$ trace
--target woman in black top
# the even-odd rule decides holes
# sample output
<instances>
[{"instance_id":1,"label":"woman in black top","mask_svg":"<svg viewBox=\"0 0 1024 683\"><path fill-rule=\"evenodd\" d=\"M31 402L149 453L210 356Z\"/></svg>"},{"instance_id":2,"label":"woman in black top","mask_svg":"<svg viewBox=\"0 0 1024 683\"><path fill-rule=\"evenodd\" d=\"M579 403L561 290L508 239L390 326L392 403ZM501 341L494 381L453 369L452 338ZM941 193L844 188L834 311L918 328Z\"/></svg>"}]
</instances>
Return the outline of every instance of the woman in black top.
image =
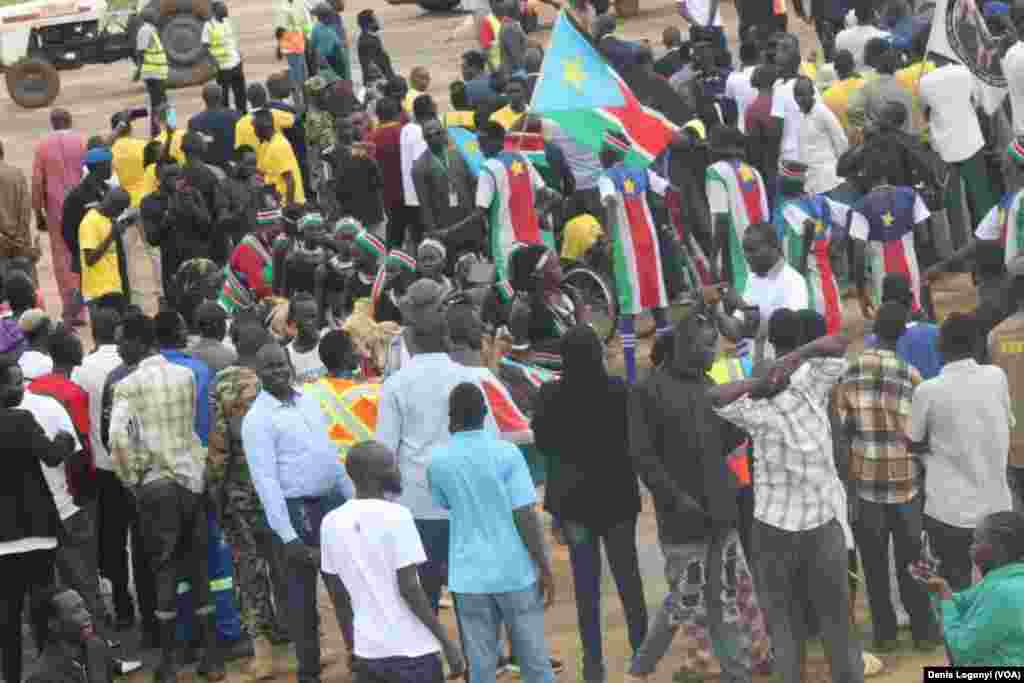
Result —
<instances>
[{"instance_id":1,"label":"woman in black top","mask_svg":"<svg viewBox=\"0 0 1024 683\"><path fill-rule=\"evenodd\" d=\"M561 340L562 380L548 383L540 389L532 424L537 446L550 461L544 508L560 520L568 544L575 585L579 629L584 652L583 677L585 681L605 681L601 632L601 547L602 541L623 604L632 649L636 651L645 639L648 622L636 546L636 522L641 507L637 481L627 442L627 388L621 379L609 376L604 365L604 348L594 329L580 324L567 332Z\"/></svg>"}]
</instances>

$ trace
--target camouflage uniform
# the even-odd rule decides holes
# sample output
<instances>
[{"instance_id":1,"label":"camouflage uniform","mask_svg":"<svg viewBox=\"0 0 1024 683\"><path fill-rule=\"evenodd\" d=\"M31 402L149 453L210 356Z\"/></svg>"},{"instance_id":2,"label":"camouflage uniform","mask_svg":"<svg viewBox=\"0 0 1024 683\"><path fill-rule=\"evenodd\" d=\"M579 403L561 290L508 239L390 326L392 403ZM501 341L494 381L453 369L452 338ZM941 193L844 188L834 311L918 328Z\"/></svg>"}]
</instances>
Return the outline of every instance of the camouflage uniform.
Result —
<instances>
[{"instance_id":1,"label":"camouflage uniform","mask_svg":"<svg viewBox=\"0 0 1024 683\"><path fill-rule=\"evenodd\" d=\"M279 641L280 632L275 614L271 573L272 532L266 522L265 513L250 476L244 455L237 451L235 459L230 463L231 434L230 427L232 420L244 416L261 389L259 376L248 367L231 366L218 373L215 382L215 392L211 399L213 418L209 439L207 486L212 498L220 508L225 535L232 548L241 597L242 619L251 637L264 637ZM240 441L236 441L234 447L240 449Z\"/></svg>"}]
</instances>

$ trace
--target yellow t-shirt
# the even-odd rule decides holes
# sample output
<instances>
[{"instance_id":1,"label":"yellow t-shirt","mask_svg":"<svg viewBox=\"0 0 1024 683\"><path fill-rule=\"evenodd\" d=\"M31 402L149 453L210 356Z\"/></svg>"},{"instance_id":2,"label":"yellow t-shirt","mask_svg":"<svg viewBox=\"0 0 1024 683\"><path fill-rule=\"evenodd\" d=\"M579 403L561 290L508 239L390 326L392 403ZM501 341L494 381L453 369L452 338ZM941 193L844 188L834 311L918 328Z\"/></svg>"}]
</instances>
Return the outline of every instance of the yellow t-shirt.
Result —
<instances>
[{"instance_id":1,"label":"yellow t-shirt","mask_svg":"<svg viewBox=\"0 0 1024 683\"><path fill-rule=\"evenodd\" d=\"M851 78L843 80L836 80L824 93L821 98L825 104L836 116L843 128L848 131L849 127L848 113L851 95L865 85L865 80L861 78Z\"/></svg>"},{"instance_id":2,"label":"yellow t-shirt","mask_svg":"<svg viewBox=\"0 0 1024 683\"><path fill-rule=\"evenodd\" d=\"M144 152L147 141L137 138L123 137L115 141L111 149L113 159L112 167L122 188L129 193L131 201L131 207L137 208L142 198L141 190L144 173Z\"/></svg>"},{"instance_id":3,"label":"yellow t-shirt","mask_svg":"<svg viewBox=\"0 0 1024 683\"><path fill-rule=\"evenodd\" d=\"M524 113L518 113L513 110L510 105L506 106L496 111L491 115L490 120L498 123L507 130L511 130L514 125L523 117Z\"/></svg>"},{"instance_id":4,"label":"yellow t-shirt","mask_svg":"<svg viewBox=\"0 0 1024 683\"><path fill-rule=\"evenodd\" d=\"M444 117L445 127L462 127L470 130L475 129L475 111L453 111L445 114Z\"/></svg>"},{"instance_id":5,"label":"yellow t-shirt","mask_svg":"<svg viewBox=\"0 0 1024 683\"><path fill-rule=\"evenodd\" d=\"M235 148L236 150L244 146L250 146L255 150L260 143L257 137L253 126L251 114L246 114L236 123L235 134ZM271 112L275 127L275 132L281 132L283 129L290 128L294 125L295 117L292 113L272 108Z\"/></svg>"},{"instance_id":6,"label":"yellow t-shirt","mask_svg":"<svg viewBox=\"0 0 1024 683\"><path fill-rule=\"evenodd\" d=\"M413 111L413 104L416 98L423 94L423 92L410 88L407 93L403 101L403 108L408 114L412 115Z\"/></svg>"},{"instance_id":7,"label":"yellow t-shirt","mask_svg":"<svg viewBox=\"0 0 1024 683\"><path fill-rule=\"evenodd\" d=\"M87 301L95 299L111 293L123 293L123 285L120 274L116 245L111 245L101 258L92 267L87 264L85 256L86 250L96 250L109 235L112 229L112 221L95 209L91 209L84 218L79 228L79 243L81 255L82 277L82 294Z\"/></svg>"},{"instance_id":8,"label":"yellow t-shirt","mask_svg":"<svg viewBox=\"0 0 1024 683\"><path fill-rule=\"evenodd\" d=\"M302 176L300 168L291 146L281 133L275 133L271 140L256 147L258 169L262 173L267 184L271 184L276 187L282 198L287 198L287 186L282 175L290 171L294 180L295 190L295 202L299 204L305 204L305 199Z\"/></svg>"},{"instance_id":9,"label":"yellow t-shirt","mask_svg":"<svg viewBox=\"0 0 1024 683\"><path fill-rule=\"evenodd\" d=\"M145 167L143 179L140 185L140 200L155 192L159 189L159 183L156 170L157 164L153 163Z\"/></svg>"},{"instance_id":10,"label":"yellow t-shirt","mask_svg":"<svg viewBox=\"0 0 1024 683\"><path fill-rule=\"evenodd\" d=\"M169 153L171 158L180 165L184 165L186 160L182 147L184 131L176 130L172 138ZM166 143L167 135L166 131L163 131L153 139L162 145Z\"/></svg>"},{"instance_id":11,"label":"yellow t-shirt","mask_svg":"<svg viewBox=\"0 0 1024 683\"><path fill-rule=\"evenodd\" d=\"M922 76L934 71L936 68L935 63L922 61L911 65L895 72L895 77L898 83L906 89L912 96L917 97L919 93L919 83Z\"/></svg>"}]
</instances>

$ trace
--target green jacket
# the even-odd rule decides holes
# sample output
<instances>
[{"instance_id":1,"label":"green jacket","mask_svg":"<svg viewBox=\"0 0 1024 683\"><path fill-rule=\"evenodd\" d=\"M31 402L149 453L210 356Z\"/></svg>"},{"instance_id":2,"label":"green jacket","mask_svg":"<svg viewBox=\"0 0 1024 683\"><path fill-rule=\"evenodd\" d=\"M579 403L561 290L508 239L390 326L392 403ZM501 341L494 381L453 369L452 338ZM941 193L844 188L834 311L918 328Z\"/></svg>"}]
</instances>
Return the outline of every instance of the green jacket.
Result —
<instances>
[{"instance_id":1,"label":"green jacket","mask_svg":"<svg viewBox=\"0 0 1024 683\"><path fill-rule=\"evenodd\" d=\"M989 572L981 582L962 592L954 593L951 599L942 601L940 606L946 642L956 666L1024 666L1024 562L1015 562Z\"/></svg>"}]
</instances>

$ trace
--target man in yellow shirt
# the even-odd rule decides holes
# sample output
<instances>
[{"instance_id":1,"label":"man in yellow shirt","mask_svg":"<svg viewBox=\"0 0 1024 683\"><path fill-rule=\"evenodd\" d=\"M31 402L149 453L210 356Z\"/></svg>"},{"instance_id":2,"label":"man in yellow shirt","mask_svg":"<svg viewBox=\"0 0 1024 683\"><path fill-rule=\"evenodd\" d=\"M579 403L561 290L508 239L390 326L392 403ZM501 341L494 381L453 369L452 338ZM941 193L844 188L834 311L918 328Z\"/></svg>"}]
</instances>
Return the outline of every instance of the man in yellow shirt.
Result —
<instances>
[{"instance_id":1,"label":"man in yellow shirt","mask_svg":"<svg viewBox=\"0 0 1024 683\"><path fill-rule=\"evenodd\" d=\"M834 61L834 67L836 74L836 79L828 89L822 94L822 101L836 116L848 136L850 132L849 121L849 108L851 95L865 86L866 81L854 71L854 59L852 53L847 50L840 50L836 55Z\"/></svg>"},{"instance_id":2,"label":"man in yellow shirt","mask_svg":"<svg viewBox=\"0 0 1024 683\"><path fill-rule=\"evenodd\" d=\"M239 119L235 127L235 150L247 145L255 150L259 143L253 125L253 113L257 110L266 109L269 101L269 97L266 88L261 83L253 83L248 86L247 93L251 111ZM276 132L279 132L294 125L295 115L289 112L277 109L271 110Z\"/></svg>"},{"instance_id":3,"label":"man in yellow shirt","mask_svg":"<svg viewBox=\"0 0 1024 683\"><path fill-rule=\"evenodd\" d=\"M182 149L182 143L185 131L177 128L176 111L170 104L163 104L157 112L161 132L152 139L162 144L166 144L169 134L171 138L170 148L168 152L170 158L180 165L185 165L185 155ZM141 201L141 195L138 200Z\"/></svg>"},{"instance_id":4,"label":"man in yellow shirt","mask_svg":"<svg viewBox=\"0 0 1024 683\"><path fill-rule=\"evenodd\" d=\"M106 306L122 309L126 302L126 289L120 273L120 264L117 251L117 244L127 227L126 223L113 223L115 219L129 207L130 199L128 193L119 188L112 188L107 194L99 207L88 210L79 227L79 244L82 266L82 296L92 308Z\"/></svg>"},{"instance_id":5,"label":"man in yellow shirt","mask_svg":"<svg viewBox=\"0 0 1024 683\"><path fill-rule=\"evenodd\" d=\"M489 119L499 124L508 131L513 129L525 114L527 101L527 88L526 79L519 75L509 77L506 87L506 94L509 100L509 104L493 113Z\"/></svg>"},{"instance_id":6,"label":"man in yellow shirt","mask_svg":"<svg viewBox=\"0 0 1024 683\"><path fill-rule=\"evenodd\" d=\"M252 113L254 127L259 144L256 148L257 160L257 167L262 174L267 185L273 185L277 190L285 207L295 204L306 204L301 172L292 147L283 134L275 130L272 114L269 110L262 109Z\"/></svg>"},{"instance_id":7,"label":"man in yellow shirt","mask_svg":"<svg viewBox=\"0 0 1024 683\"><path fill-rule=\"evenodd\" d=\"M278 45L277 52L278 60L283 57L287 60L289 76L296 104L301 104L303 97L303 85L308 78L306 56L306 41L312 29L312 21L304 0L279 0L275 13L275 35Z\"/></svg>"}]
</instances>

